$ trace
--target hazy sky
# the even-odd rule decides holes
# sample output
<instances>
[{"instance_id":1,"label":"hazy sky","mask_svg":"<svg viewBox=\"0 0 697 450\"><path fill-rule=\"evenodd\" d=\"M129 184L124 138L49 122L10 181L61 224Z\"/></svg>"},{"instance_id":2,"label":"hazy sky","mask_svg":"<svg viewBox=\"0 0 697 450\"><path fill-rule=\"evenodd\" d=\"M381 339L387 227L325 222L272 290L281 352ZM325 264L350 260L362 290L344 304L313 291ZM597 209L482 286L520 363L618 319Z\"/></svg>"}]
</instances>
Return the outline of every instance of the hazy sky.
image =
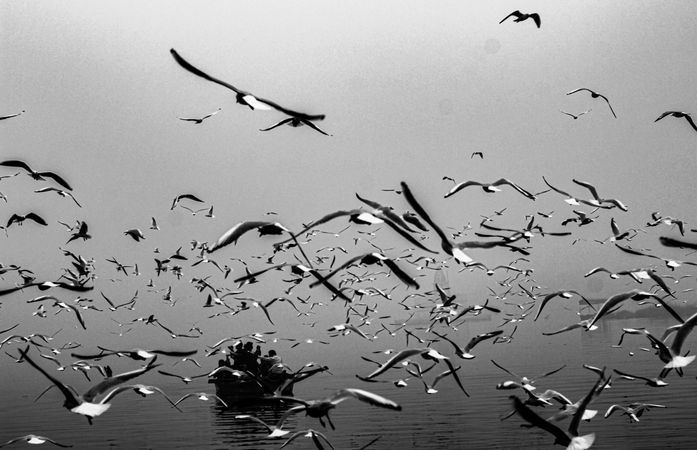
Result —
<instances>
[{"instance_id":1,"label":"hazy sky","mask_svg":"<svg viewBox=\"0 0 697 450\"><path fill-rule=\"evenodd\" d=\"M57 277L66 261L58 251L69 235L56 221L87 220L93 240L69 244L74 251L97 259L103 283L115 272L103 259L114 256L130 263L138 261L151 277L153 248L170 253L191 240L212 241L237 221L275 219L294 229L331 211L359 207L354 192L404 211L409 205L392 191L404 179L439 223L456 228L508 206L496 225L522 229L526 214L555 211L551 219L537 218L548 230L559 231L561 221L573 214L561 195L548 192L533 202L506 188L492 196L472 187L444 200L452 184L441 177L489 182L505 176L534 193L546 188L541 177L582 197L588 193L571 182L572 177L595 183L602 195L621 199L631 210L601 212L598 221L587 228L567 227L588 241L571 246L572 238L534 238L535 278L551 289L566 287L609 293L581 276L594 265L612 265L618 269L647 264L592 241L610 236L610 216L623 228L643 226L653 210L691 222L695 214L697 135L682 118L653 122L665 110L697 111L695 2L628 1L624 2L433 2L401 1L383 2L176 2L6 1L0 3L0 115L27 110L23 116L0 123L3 159L22 159L36 169L57 171L73 185L81 210L65 198L31 192L46 185L23 176L0 181L9 202L0 202L0 223L14 213L37 212L49 220L51 227L11 227L8 238L0 237L0 262L28 266L44 278ZM170 48L212 75L293 109L327 116L317 124L333 136L323 136L306 127L257 131L284 118L279 112L252 111L235 103L231 92L184 71L170 56ZM173 196L191 192L215 207L215 220L169 208ZM242 252L271 253L254 236L244 236L241 248L222 251L225 260ZM498 22L514 9L541 14L543 24ZM637 238L634 245L680 256L658 246L656 235L677 233L665 228ZM492 264L509 262L513 254L497 250L471 252L476 259ZM619 118L614 119L605 103L586 94L564 95L577 87L588 87L608 96ZM221 113L196 126L176 119L208 113L221 108ZM460 289L483 292L483 282L452 278ZM143 228L147 240L137 244L122 234L128 228ZM151 215L159 220L162 230L156 234L147 230ZM575 121L559 110L577 113L592 110ZM325 228L338 231L346 224L341 220ZM484 153L483 160L469 157L474 150Z\"/></svg>"}]
</instances>

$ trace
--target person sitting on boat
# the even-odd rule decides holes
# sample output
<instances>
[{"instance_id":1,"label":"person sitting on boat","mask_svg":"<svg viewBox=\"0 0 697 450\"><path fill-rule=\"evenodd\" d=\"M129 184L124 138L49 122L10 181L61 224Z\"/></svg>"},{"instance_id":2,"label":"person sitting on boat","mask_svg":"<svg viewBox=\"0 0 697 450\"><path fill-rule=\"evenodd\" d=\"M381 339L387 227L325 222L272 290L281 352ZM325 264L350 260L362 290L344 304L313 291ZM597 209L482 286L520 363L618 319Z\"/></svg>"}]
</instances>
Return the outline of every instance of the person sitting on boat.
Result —
<instances>
[{"instance_id":1,"label":"person sitting on boat","mask_svg":"<svg viewBox=\"0 0 697 450\"><path fill-rule=\"evenodd\" d=\"M252 352L253 348L253 343L248 341L240 351L236 351L234 356L235 364L234 368L243 371L248 371L258 375L259 369L259 365L257 360L257 356Z\"/></svg>"},{"instance_id":2,"label":"person sitting on boat","mask_svg":"<svg viewBox=\"0 0 697 450\"><path fill-rule=\"evenodd\" d=\"M276 350L270 349L267 355L260 358L260 364L259 366L261 375L263 376L271 373L270 369L271 370L274 365L278 364L282 365L282 359L277 355Z\"/></svg>"}]
</instances>

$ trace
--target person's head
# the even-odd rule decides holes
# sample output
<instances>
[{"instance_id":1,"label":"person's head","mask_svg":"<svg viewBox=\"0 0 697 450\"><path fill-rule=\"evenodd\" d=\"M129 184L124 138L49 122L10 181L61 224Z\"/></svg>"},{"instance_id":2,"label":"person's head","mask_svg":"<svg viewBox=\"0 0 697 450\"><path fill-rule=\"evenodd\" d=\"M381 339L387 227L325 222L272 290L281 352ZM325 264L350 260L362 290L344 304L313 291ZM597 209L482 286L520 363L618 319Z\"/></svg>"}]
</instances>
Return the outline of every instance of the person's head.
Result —
<instances>
[{"instance_id":1,"label":"person's head","mask_svg":"<svg viewBox=\"0 0 697 450\"><path fill-rule=\"evenodd\" d=\"M253 350L253 345L251 341L249 341L244 344L244 349L251 352L252 348Z\"/></svg>"},{"instance_id":2,"label":"person's head","mask_svg":"<svg viewBox=\"0 0 697 450\"><path fill-rule=\"evenodd\" d=\"M235 349L236 351L240 351L242 349L242 345L243 345L241 341L239 342L235 345Z\"/></svg>"},{"instance_id":3,"label":"person's head","mask_svg":"<svg viewBox=\"0 0 697 450\"><path fill-rule=\"evenodd\" d=\"M278 355L277 354L275 350L271 349L270 351L269 349L268 355L271 357Z\"/></svg>"}]
</instances>

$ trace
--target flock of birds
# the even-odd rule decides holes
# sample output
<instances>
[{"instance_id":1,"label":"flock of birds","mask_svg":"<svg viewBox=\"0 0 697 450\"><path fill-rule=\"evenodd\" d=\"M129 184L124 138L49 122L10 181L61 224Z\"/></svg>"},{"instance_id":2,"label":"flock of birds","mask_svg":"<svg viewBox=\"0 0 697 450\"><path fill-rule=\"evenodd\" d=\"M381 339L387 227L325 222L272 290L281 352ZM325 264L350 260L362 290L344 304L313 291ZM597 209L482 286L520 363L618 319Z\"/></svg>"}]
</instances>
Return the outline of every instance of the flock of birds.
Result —
<instances>
[{"instance_id":1,"label":"flock of birds","mask_svg":"<svg viewBox=\"0 0 697 450\"><path fill-rule=\"evenodd\" d=\"M697 313L684 319L675 307L682 293L675 290L683 266L696 266L687 253L677 260L660 251L634 247L631 242L653 227L677 228L681 238L662 236L657 241L667 248L697 249L697 244L683 237L697 230L688 228L688 220L652 213L645 223L621 229L613 216L605 230L600 217L630 209L623 201L601 194L602 190L587 181L571 180L585 196L574 195L543 178L544 190L537 192L504 177L492 182L457 181L445 175L442 181L454 183L443 197L464 196L466 188L479 187L488 195L511 189L511 194L532 202L541 197L559 199L573 209L561 218L556 231L548 231L558 213L537 211L525 216L522 228L499 225L518 221L503 209L483 218L480 223L453 228L432 218L439 205L428 204L403 181L395 190L403 205L385 205L355 194L362 206L329 212L295 230L277 220L240 221L212 242L193 240L187 252L182 245L168 257L156 248L149 265L79 254L80 243L92 239L87 221L77 218L74 224L58 222L67 229L66 242L59 249L69 262L58 279L39 279L31 267L0 263L0 296L38 306L31 316L48 319L49 308L73 315L72 327L89 331L92 313L110 317L123 335L138 326L156 326L178 343L205 340L205 326L193 324L188 331L175 330L155 315L137 317L140 290L122 302L105 293L107 277L96 274L102 261L111 264L117 276L147 279L142 288L161 296L163 303L173 307L178 300L171 287L191 268L210 268L211 274L190 279L208 319L226 317L238 320L259 310L273 327L274 308L286 303L300 318L312 317L315 309L342 310L343 322L327 327L328 337L352 335L374 343L382 333L405 337L405 348L375 351L389 357L382 362L363 356L376 369L356 377L368 386L377 382L392 383L396 389L406 387L410 379L420 380L429 396L450 379L465 398L471 396L458 373L486 341L494 345L515 342L517 327L538 320L549 303L579 297L592 316L543 335L595 331L598 323L630 302L660 306L676 324L663 330L624 328L618 347L626 335L643 336L656 356L655 365L642 374L630 374L623 370L583 366L597 375L584 397L575 402L552 388L540 393L534 383L563 369L556 369L534 379L518 375L492 360L493 364L514 378L500 382L495 388L518 392L510 397L511 410L530 426L552 433L555 443L571 449L591 448L596 434L583 434L579 428L598 414L590 406L616 378L642 381L650 387L666 387L673 370L680 377L695 358L685 346L697 320ZM68 412L85 416L90 423L109 411L116 396L132 392L144 397L158 393L175 408L185 399L215 400L226 407L225 399L203 392L191 392L174 401L158 386L127 383L173 359L176 364L206 365L193 357L202 350L208 362L228 353L227 344L249 339L261 343L289 341L293 346L313 344L311 340L275 337L273 331L231 336L201 348L165 349L146 348L112 349L104 345L112 340L103 333L93 337L95 344L73 341L57 344L58 336L38 333L23 335L11 333L20 324L10 325L3 316L0 346L11 358L51 384L37 399L56 387ZM572 228L597 227L602 235L593 245L609 245L641 262L635 267L589 269L584 278L606 273L614 280L625 277L643 288L621 289L597 307L579 290L539 286L534 277L533 240L552 237L573 238ZM346 399L355 399L376 407L399 411L402 406L367 389L346 387L325 398L306 400L269 391L269 396L290 407L273 426L252 415L237 415L236 420L253 420L267 428L269 439L286 438L282 448L301 437L309 438L317 448L333 447L325 433L312 429L294 431L282 429L287 418L301 412L334 429L329 413ZM185 71L234 91L236 102L253 110L275 110L286 117L261 131L269 131L282 125L305 126L323 135L331 136L315 124L326 116L296 111L243 90L201 71L171 48L171 56ZM24 175L44 184L33 193L52 192L82 208L66 178L52 171L32 168L41 162L10 159L0 162L0 188ZM467 304L426 275L455 267L464 273L484 273L496 281L483 304ZM453 335L471 317L485 314L503 318L500 326L460 343ZM168 211L170 215L183 210L214 219L213 207L193 193L176 194ZM21 226L51 227L57 220L33 211L12 213L2 227L7 237ZM89 379L88 370L98 370L103 378L81 394L60 379L67 368L82 372ZM230 256L235 243L255 231L266 253L247 260ZM667 407L657 403L610 404L604 417L620 412L636 423L650 409ZM106 361L116 356L144 362L143 366L115 375ZM161 229L154 216L147 231L131 227L122 234L139 244ZM280 294L267 302L251 297L245 290L267 278L269 289ZM410 314L403 322L378 313L380 302L393 302ZM20 442L71 446L40 435L30 434L10 439L0 447ZM160 369L160 375L179 378L186 384L215 374L219 367L191 377ZM492 267L485 262L492 251L514 253L510 262ZM585 92L604 101L613 117L618 118L606 96L588 88L578 88L567 95ZM500 22L512 17L516 23L530 19L540 28L540 15L513 12ZM684 119L697 131L689 112L665 111L655 121L671 116ZM207 115L179 120L199 125L220 112L220 108ZM557 401L560 411L546 418L539 410ZM313 249L313 243L328 237L342 243ZM309 362L294 373L300 375L318 365ZM345 222L340 232L326 229L337 221ZM576 120L591 110L575 114L561 111ZM0 198L10 207L12 199L0 192ZM17 120L23 112L0 117ZM95 346L97 350L84 352L78 348ZM65 351L74 359L66 364ZM272 274L283 273L281 283ZM361 447L372 446L379 437Z\"/></svg>"}]
</instances>

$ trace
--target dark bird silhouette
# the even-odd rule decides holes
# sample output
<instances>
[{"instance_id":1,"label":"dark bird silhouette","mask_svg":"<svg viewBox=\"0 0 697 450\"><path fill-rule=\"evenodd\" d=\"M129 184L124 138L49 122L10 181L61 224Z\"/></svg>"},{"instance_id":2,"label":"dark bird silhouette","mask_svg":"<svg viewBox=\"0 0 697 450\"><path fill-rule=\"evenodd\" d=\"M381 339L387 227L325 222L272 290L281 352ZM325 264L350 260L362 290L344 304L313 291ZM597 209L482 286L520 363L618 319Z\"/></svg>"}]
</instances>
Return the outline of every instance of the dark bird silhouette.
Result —
<instances>
[{"instance_id":1,"label":"dark bird silhouette","mask_svg":"<svg viewBox=\"0 0 697 450\"><path fill-rule=\"evenodd\" d=\"M617 117L607 97L592 90L587 88L578 88L573 90L566 93L566 95L570 95L581 91L585 91L589 92L592 98L602 98L607 104L611 112L616 119Z\"/></svg>"},{"instance_id":2,"label":"dark bird silhouette","mask_svg":"<svg viewBox=\"0 0 697 450\"><path fill-rule=\"evenodd\" d=\"M19 113L16 113L8 115L2 116L0 116L0 120L5 120L19 116L25 112L25 110L23 110ZM7 445L6 443L5 445Z\"/></svg>"},{"instance_id":3,"label":"dark bird silhouette","mask_svg":"<svg viewBox=\"0 0 697 450\"><path fill-rule=\"evenodd\" d=\"M44 176L45 177L52 179L57 183L68 190L72 190L69 184L61 177L53 172L47 171L39 172L34 170L26 163L22 161L18 160L5 160L7 161L0 162L0 166L13 167L19 168L23 169L27 171L29 176L36 180L45 180Z\"/></svg>"},{"instance_id":4,"label":"dark bird silhouette","mask_svg":"<svg viewBox=\"0 0 697 450\"><path fill-rule=\"evenodd\" d=\"M679 118L684 118L696 132L697 130L697 126L689 113L677 111L666 111L659 116L654 122L656 122L668 116Z\"/></svg>"},{"instance_id":5,"label":"dark bird silhouette","mask_svg":"<svg viewBox=\"0 0 697 450\"><path fill-rule=\"evenodd\" d=\"M522 13L518 10L516 10L505 17L498 23L501 24L506 20L511 17L515 17L514 22L521 22L528 19L532 19L535 23L538 29L541 27L541 21L540 17L538 13L532 13L528 14Z\"/></svg>"},{"instance_id":6,"label":"dark bird silhouette","mask_svg":"<svg viewBox=\"0 0 697 450\"><path fill-rule=\"evenodd\" d=\"M13 223L17 223L20 227L24 221L28 219L33 221L40 225L47 226L47 222L43 218L36 214L31 212L26 215L13 214L10 218L7 223L6 228L9 228Z\"/></svg>"},{"instance_id":7,"label":"dark bird silhouette","mask_svg":"<svg viewBox=\"0 0 697 450\"><path fill-rule=\"evenodd\" d=\"M221 111L221 108L218 108L217 110L213 112L203 116L199 118L190 118L178 117L179 120L185 121L192 122L195 124L202 124L203 121L215 115Z\"/></svg>"},{"instance_id":8,"label":"dark bird silhouette","mask_svg":"<svg viewBox=\"0 0 697 450\"><path fill-rule=\"evenodd\" d=\"M253 110L258 109L267 110L273 108L287 115L304 121L323 120L326 115L311 115L289 109L282 106L272 101L258 97L249 92L244 91L226 82L209 75L192 65L178 54L173 48L170 52L178 64L188 71L207 80L225 87L236 93L236 102L246 106Z\"/></svg>"},{"instance_id":9,"label":"dark bird silhouette","mask_svg":"<svg viewBox=\"0 0 697 450\"><path fill-rule=\"evenodd\" d=\"M589 110L581 112L577 114L573 114L562 110L560 110L561 113L571 117L575 120L579 118L581 116L590 112L591 111L589 108Z\"/></svg>"}]
</instances>

